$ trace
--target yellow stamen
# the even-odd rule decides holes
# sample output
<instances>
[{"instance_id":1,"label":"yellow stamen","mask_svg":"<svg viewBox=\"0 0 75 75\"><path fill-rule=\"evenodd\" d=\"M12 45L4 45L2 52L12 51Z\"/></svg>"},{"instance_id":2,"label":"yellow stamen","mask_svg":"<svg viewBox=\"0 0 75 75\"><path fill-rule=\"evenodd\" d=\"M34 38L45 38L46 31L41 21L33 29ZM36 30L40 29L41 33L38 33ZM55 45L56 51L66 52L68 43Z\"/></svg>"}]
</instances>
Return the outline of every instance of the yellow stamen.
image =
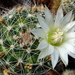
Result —
<instances>
[{"instance_id":1,"label":"yellow stamen","mask_svg":"<svg viewBox=\"0 0 75 75\"><path fill-rule=\"evenodd\" d=\"M48 36L48 41L53 45L60 45L62 43L63 39L63 32L59 30L61 29L55 29L57 30L53 32L52 31L50 35L50 32Z\"/></svg>"}]
</instances>

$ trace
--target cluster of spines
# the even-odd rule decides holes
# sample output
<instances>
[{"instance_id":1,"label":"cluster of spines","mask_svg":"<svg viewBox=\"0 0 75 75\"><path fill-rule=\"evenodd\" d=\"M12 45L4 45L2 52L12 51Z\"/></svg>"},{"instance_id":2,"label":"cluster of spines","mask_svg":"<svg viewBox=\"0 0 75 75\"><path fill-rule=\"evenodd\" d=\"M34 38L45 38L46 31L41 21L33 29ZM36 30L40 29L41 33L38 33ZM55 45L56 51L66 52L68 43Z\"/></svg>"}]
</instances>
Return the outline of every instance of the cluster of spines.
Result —
<instances>
[{"instance_id":1,"label":"cluster of spines","mask_svg":"<svg viewBox=\"0 0 75 75\"><path fill-rule=\"evenodd\" d=\"M37 20L37 18L33 17L36 15L32 16L34 15L30 14L30 10L26 11L28 10L23 10L23 6L19 6L19 7L13 9L8 12L0 17L0 29L1 27L0 32L0 64L2 65L0 65L3 71L4 75L6 74L4 73L17 73L24 72L24 71L26 67L24 67L27 63L32 63L33 65L31 50L35 49L33 47L35 46L33 46L36 40L36 37L35 37L30 33L31 29L35 28L37 23L38 23ZM27 67L27 68L31 69L33 67L29 68L31 67ZM34 57L35 55L33 51Z\"/></svg>"},{"instance_id":2,"label":"cluster of spines","mask_svg":"<svg viewBox=\"0 0 75 75\"><path fill-rule=\"evenodd\" d=\"M75 0L61 0L61 4L65 13L68 13L69 11L73 11L73 15L75 12Z\"/></svg>"}]
</instances>

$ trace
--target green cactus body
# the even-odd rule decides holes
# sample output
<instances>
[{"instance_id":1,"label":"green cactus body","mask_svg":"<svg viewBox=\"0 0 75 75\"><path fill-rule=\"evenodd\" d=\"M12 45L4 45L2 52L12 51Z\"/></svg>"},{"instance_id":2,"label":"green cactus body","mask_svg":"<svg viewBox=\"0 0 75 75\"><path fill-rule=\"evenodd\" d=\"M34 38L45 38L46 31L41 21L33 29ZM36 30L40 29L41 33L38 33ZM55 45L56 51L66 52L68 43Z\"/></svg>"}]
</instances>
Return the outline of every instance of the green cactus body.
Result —
<instances>
[{"instance_id":1,"label":"green cactus body","mask_svg":"<svg viewBox=\"0 0 75 75\"><path fill-rule=\"evenodd\" d=\"M6 69L9 69L9 72L7 74L11 73L12 75L12 73L17 74L21 74L23 75L23 73L28 73L32 70L29 70L32 68L28 68L28 69L24 67L27 63L33 64L37 63L37 58L40 51L39 50L35 50L37 47L39 40L37 40L37 38L33 36L30 32L32 29L37 27L38 21L36 17L34 16L36 16L34 12L33 14L30 10L31 9L26 10L24 9L20 11L20 10L19 8L19 12L17 12L14 10L18 8L15 7L13 11L11 11L13 12L9 14L9 12L1 16L4 19L3 22L0 23L0 65L2 69L2 72L4 72L4 75L5 75ZM27 16L30 14L32 16Z\"/></svg>"}]
</instances>

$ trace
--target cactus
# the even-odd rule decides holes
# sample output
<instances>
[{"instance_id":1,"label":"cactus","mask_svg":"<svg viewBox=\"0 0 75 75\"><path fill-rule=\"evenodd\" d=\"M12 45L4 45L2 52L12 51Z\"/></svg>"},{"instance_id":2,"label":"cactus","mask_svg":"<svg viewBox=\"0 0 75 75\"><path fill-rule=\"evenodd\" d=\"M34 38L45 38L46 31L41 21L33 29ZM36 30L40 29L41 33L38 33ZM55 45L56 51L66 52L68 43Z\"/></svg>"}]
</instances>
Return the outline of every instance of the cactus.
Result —
<instances>
[{"instance_id":1,"label":"cactus","mask_svg":"<svg viewBox=\"0 0 75 75\"><path fill-rule=\"evenodd\" d=\"M43 12L37 11L38 12L34 11L31 11L31 8L27 6L28 7L24 6L20 5L20 6L15 7L4 14L0 17L0 72L4 74L5 75L11 75L9 74L14 75L26 75L24 74L28 75L30 73L38 74L39 73L43 73L44 71L45 70L41 67L45 65L43 64L48 64L44 67L46 67L46 69L50 69L51 68L47 66L51 66L51 63L46 63L49 62L51 61L49 60L45 62L45 60L43 60L37 61L38 56L40 52L41 51L36 49L39 43L40 39L41 38L35 37L32 33L31 35L31 30L34 28L38 28L39 26L39 24L36 16L35 13L40 13L42 16Z\"/></svg>"},{"instance_id":2,"label":"cactus","mask_svg":"<svg viewBox=\"0 0 75 75\"><path fill-rule=\"evenodd\" d=\"M73 10L73 15L75 12L75 0L61 0L61 4L63 8L63 9L65 12L66 13L72 10ZM74 14L74 16L75 16L75 15Z\"/></svg>"},{"instance_id":3,"label":"cactus","mask_svg":"<svg viewBox=\"0 0 75 75\"><path fill-rule=\"evenodd\" d=\"M75 74L74 70L66 70L61 74L64 75L74 75Z\"/></svg>"}]
</instances>

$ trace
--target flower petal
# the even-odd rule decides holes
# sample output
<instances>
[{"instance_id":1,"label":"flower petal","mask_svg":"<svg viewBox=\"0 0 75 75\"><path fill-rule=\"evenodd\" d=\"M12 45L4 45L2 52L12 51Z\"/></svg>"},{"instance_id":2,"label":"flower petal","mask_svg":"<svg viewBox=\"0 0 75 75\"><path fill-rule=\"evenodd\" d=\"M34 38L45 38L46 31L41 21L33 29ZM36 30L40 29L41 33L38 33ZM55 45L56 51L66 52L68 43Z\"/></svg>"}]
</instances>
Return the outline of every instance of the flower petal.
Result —
<instances>
[{"instance_id":1,"label":"flower petal","mask_svg":"<svg viewBox=\"0 0 75 75\"><path fill-rule=\"evenodd\" d=\"M75 39L71 39L67 41L69 43L73 45L74 47L75 45Z\"/></svg>"},{"instance_id":2,"label":"flower petal","mask_svg":"<svg viewBox=\"0 0 75 75\"><path fill-rule=\"evenodd\" d=\"M45 34L43 30L41 29L34 29L30 32L37 36L44 38L45 36Z\"/></svg>"},{"instance_id":3,"label":"flower petal","mask_svg":"<svg viewBox=\"0 0 75 75\"><path fill-rule=\"evenodd\" d=\"M71 57L75 58L75 54L68 51L68 53Z\"/></svg>"},{"instance_id":4,"label":"flower petal","mask_svg":"<svg viewBox=\"0 0 75 75\"><path fill-rule=\"evenodd\" d=\"M67 42L62 45L69 51L75 54L75 49L73 45Z\"/></svg>"},{"instance_id":5,"label":"flower petal","mask_svg":"<svg viewBox=\"0 0 75 75\"><path fill-rule=\"evenodd\" d=\"M51 45L49 45L49 46L42 50L39 55L38 59L41 59L53 53L54 51L54 47Z\"/></svg>"},{"instance_id":6,"label":"flower petal","mask_svg":"<svg viewBox=\"0 0 75 75\"><path fill-rule=\"evenodd\" d=\"M49 31L49 27L46 23L44 19L40 16L39 15L37 16L40 24L42 28L45 32L48 32Z\"/></svg>"},{"instance_id":7,"label":"flower petal","mask_svg":"<svg viewBox=\"0 0 75 75\"><path fill-rule=\"evenodd\" d=\"M73 32L75 32L75 26L70 30Z\"/></svg>"},{"instance_id":8,"label":"flower petal","mask_svg":"<svg viewBox=\"0 0 75 75\"><path fill-rule=\"evenodd\" d=\"M55 23L55 25L56 27L60 25L61 20L63 17L63 13L61 5L58 9L56 16Z\"/></svg>"},{"instance_id":9,"label":"flower petal","mask_svg":"<svg viewBox=\"0 0 75 75\"><path fill-rule=\"evenodd\" d=\"M75 37L75 32L70 32L65 34L65 38L68 40L70 39L74 39Z\"/></svg>"},{"instance_id":10,"label":"flower petal","mask_svg":"<svg viewBox=\"0 0 75 75\"><path fill-rule=\"evenodd\" d=\"M65 65L66 67L68 64L68 57L67 50L66 49L62 47L58 47L57 49L58 49L60 56L60 57Z\"/></svg>"},{"instance_id":11,"label":"flower petal","mask_svg":"<svg viewBox=\"0 0 75 75\"><path fill-rule=\"evenodd\" d=\"M51 25L55 25L54 24L53 16L49 9L45 6L45 17L46 21L50 28L51 27L53 26Z\"/></svg>"},{"instance_id":12,"label":"flower petal","mask_svg":"<svg viewBox=\"0 0 75 75\"><path fill-rule=\"evenodd\" d=\"M64 26L62 30L65 32L66 32L72 29L75 25L75 21L73 21L71 22L65 26Z\"/></svg>"},{"instance_id":13,"label":"flower petal","mask_svg":"<svg viewBox=\"0 0 75 75\"><path fill-rule=\"evenodd\" d=\"M72 21L72 16L73 18L72 14L72 11L69 12L69 13L64 16L66 17L63 17L61 24L63 26L64 26L70 22Z\"/></svg>"},{"instance_id":14,"label":"flower petal","mask_svg":"<svg viewBox=\"0 0 75 75\"><path fill-rule=\"evenodd\" d=\"M59 55L57 51L55 50L51 55L51 60L53 68L55 68L56 65L58 61L59 57Z\"/></svg>"},{"instance_id":15,"label":"flower petal","mask_svg":"<svg viewBox=\"0 0 75 75\"><path fill-rule=\"evenodd\" d=\"M47 41L46 40L42 40L38 46L37 50L38 49L43 49L47 47L49 45Z\"/></svg>"}]
</instances>

